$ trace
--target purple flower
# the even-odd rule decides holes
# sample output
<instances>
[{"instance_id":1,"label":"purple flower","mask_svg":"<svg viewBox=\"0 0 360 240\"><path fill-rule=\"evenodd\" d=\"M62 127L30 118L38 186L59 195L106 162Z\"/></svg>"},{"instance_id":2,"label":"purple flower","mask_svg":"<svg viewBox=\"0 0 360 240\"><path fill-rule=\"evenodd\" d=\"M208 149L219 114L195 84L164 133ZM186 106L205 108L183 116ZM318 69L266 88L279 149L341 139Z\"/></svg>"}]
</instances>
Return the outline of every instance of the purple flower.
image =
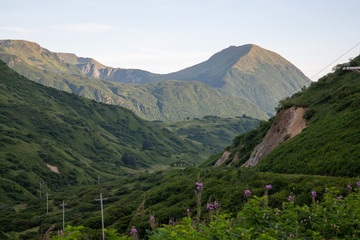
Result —
<instances>
[{"instance_id":1,"label":"purple flower","mask_svg":"<svg viewBox=\"0 0 360 240\"><path fill-rule=\"evenodd\" d=\"M197 182L194 184L196 184L196 188L200 193L203 189L203 183L201 182ZM197 193L196 189L195 192L196 193Z\"/></svg>"},{"instance_id":2,"label":"purple flower","mask_svg":"<svg viewBox=\"0 0 360 240\"><path fill-rule=\"evenodd\" d=\"M348 192L349 191L353 190L351 189L353 188L349 185L347 185Z\"/></svg>"},{"instance_id":3,"label":"purple flower","mask_svg":"<svg viewBox=\"0 0 360 240\"><path fill-rule=\"evenodd\" d=\"M357 181L356 184L359 189L360 186L360 181Z\"/></svg>"},{"instance_id":4,"label":"purple flower","mask_svg":"<svg viewBox=\"0 0 360 240\"><path fill-rule=\"evenodd\" d=\"M188 214L190 211L191 213L191 209L187 209Z\"/></svg>"},{"instance_id":5,"label":"purple flower","mask_svg":"<svg viewBox=\"0 0 360 240\"><path fill-rule=\"evenodd\" d=\"M137 230L133 225L130 232L130 235L135 235L137 232Z\"/></svg>"},{"instance_id":6,"label":"purple flower","mask_svg":"<svg viewBox=\"0 0 360 240\"><path fill-rule=\"evenodd\" d=\"M173 222L172 218L171 220L170 218L169 223L172 224Z\"/></svg>"},{"instance_id":7,"label":"purple flower","mask_svg":"<svg viewBox=\"0 0 360 240\"><path fill-rule=\"evenodd\" d=\"M251 196L251 191L249 190L245 190L244 195L247 199L249 197Z\"/></svg>"},{"instance_id":8,"label":"purple flower","mask_svg":"<svg viewBox=\"0 0 360 240\"><path fill-rule=\"evenodd\" d=\"M290 202L295 200L295 196L292 196L290 194L287 200L290 201Z\"/></svg>"},{"instance_id":9,"label":"purple flower","mask_svg":"<svg viewBox=\"0 0 360 240\"><path fill-rule=\"evenodd\" d=\"M216 209L220 209L221 207L221 206L215 199L214 204L214 208Z\"/></svg>"},{"instance_id":10,"label":"purple flower","mask_svg":"<svg viewBox=\"0 0 360 240\"><path fill-rule=\"evenodd\" d=\"M154 221L155 219L154 215L153 217L152 215L150 218L150 221Z\"/></svg>"},{"instance_id":11,"label":"purple flower","mask_svg":"<svg viewBox=\"0 0 360 240\"><path fill-rule=\"evenodd\" d=\"M341 195L336 198L338 199L343 199L343 196Z\"/></svg>"},{"instance_id":12,"label":"purple flower","mask_svg":"<svg viewBox=\"0 0 360 240\"><path fill-rule=\"evenodd\" d=\"M317 195L316 191L312 191L311 196L311 197L315 198Z\"/></svg>"},{"instance_id":13,"label":"purple flower","mask_svg":"<svg viewBox=\"0 0 360 240\"><path fill-rule=\"evenodd\" d=\"M266 189L269 190L273 187L269 184L270 185L266 185Z\"/></svg>"}]
</instances>

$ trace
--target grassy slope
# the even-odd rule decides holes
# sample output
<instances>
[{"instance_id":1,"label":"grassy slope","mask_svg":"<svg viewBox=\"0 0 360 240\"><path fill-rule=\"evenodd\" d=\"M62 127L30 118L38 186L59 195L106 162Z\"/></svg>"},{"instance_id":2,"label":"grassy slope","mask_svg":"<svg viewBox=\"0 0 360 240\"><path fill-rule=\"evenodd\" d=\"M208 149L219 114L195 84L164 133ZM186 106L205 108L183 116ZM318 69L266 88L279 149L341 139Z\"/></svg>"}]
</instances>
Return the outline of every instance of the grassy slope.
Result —
<instances>
[{"instance_id":1,"label":"grassy slope","mask_svg":"<svg viewBox=\"0 0 360 240\"><path fill-rule=\"evenodd\" d=\"M308 127L300 134L294 138L283 143L273 151L258 164L258 168L262 171L270 171L278 173L295 173L314 174L338 176L357 176L360 169L360 146L359 137L360 131L358 125L360 118L359 102L360 94L360 85L359 76L351 72L346 72L340 68L335 72L329 74L310 86L306 91L296 93L292 96L281 101L280 108L287 108L293 106L304 106L310 108L304 115L308 122ZM271 119L267 122L264 122L256 129L235 138L232 144L229 148L232 152L231 157L238 151L240 158L239 165L245 162L256 145L261 142L263 137L270 126L273 119ZM360 65L360 58L359 57L352 61L352 65ZM216 156L206 162L204 165L210 165L214 163Z\"/></svg>"},{"instance_id":2,"label":"grassy slope","mask_svg":"<svg viewBox=\"0 0 360 240\"><path fill-rule=\"evenodd\" d=\"M350 71L344 71L340 68L333 73L323 77L317 83L313 83L307 90L297 96L282 101L282 106L287 107L292 105L299 106L311 106L305 116L308 119L309 127L295 138L281 145L259 163L259 168L262 170L284 173L301 173L316 174L338 176L358 176L360 169L360 130L359 126L360 118L360 76ZM352 65L360 65L360 56L352 61Z\"/></svg>"},{"instance_id":3,"label":"grassy slope","mask_svg":"<svg viewBox=\"0 0 360 240\"><path fill-rule=\"evenodd\" d=\"M22 186L35 195L40 180L46 183L48 187L53 189L58 186L69 184L82 184L96 182L98 175L104 180L118 177L138 169L150 169L168 165L173 161L184 161L199 162L204 158L200 154L206 151L203 147L184 140L167 130L160 130L152 124L137 117L129 110L115 106L103 104L50 88L45 87L26 79L7 67L5 63L0 62L0 132L0 159L0 172L2 180L3 190L17 182L20 193ZM46 163L57 166L61 174L53 173L47 168Z\"/></svg>"},{"instance_id":4,"label":"grassy slope","mask_svg":"<svg viewBox=\"0 0 360 240\"><path fill-rule=\"evenodd\" d=\"M214 116L206 116L203 118L198 119L198 118L180 121L170 122L165 122L155 123L160 127L165 127L180 136L202 144L210 149L212 154L220 151L229 145L234 137L238 135L246 132L254 128L259 124L259 120L244 116L243 117L229 118L222 118Z\"/></svg>"}]
</instances>

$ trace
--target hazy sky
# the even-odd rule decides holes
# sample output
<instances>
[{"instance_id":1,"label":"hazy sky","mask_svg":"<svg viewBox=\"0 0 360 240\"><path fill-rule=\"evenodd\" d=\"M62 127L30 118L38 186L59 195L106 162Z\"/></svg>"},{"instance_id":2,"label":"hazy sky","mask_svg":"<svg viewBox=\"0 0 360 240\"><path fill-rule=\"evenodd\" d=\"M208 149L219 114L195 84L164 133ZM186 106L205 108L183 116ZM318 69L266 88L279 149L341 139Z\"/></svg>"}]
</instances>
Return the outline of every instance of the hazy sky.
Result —
<instances>
[{"instance_id":1,"label":"hazy sky","mask_svg":"<svg viewBox=\"0 0 360 240\"><path fill-rule=\"evenodd\" d=\"M0 0L0 39L22 39L36 42L47 49L57 52L71 52L84 57L91 57L108 66L127 68L138 68L157 73L166 73L176 71L207 60L211 55L231 45L237 46L252 43L278 53L294 64L310 78L337 58L360 42L359 19L360 1L308 0L196 0L96 0ZM341 63L360 54L360 44L337 62ZM330 71L331 66L321 74L313 78L313 80Z\"/></svg>"}]
</instances>

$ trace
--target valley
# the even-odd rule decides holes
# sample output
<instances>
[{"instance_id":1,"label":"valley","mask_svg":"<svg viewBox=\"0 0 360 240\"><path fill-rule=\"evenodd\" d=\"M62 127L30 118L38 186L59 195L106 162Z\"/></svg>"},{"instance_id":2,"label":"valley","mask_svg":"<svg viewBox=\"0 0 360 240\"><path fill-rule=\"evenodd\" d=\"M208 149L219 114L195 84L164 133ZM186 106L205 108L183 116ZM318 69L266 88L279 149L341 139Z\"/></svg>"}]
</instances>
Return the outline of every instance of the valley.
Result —
<instances>
[{"instance_id":1,"label":"valley","mask_svg":"<svg viewBox=\"0 0 360 240\"><path fill-rule=\"evenodd\" d=\"M92 59L80 58L75 55L54 53L27 42L1 41L0 86L0 239L7 239L69 239L79 233L78 239L100 239L102 232L99 193L104 197L104 222L107 239L220 239L224 238L233 239L353 239L360 233L359 162L360 78L356 73L343 70L341 64L317 82L310 83L306 77L300 81L293 76L283 83L284 69L292 68L279 56L254 45L228 48L214 55L207 61L175 73L160 75L139 71L109 68ZM277 95L267 83L275 79L288 90ZM61 229L63 216L73 235L59 236L56 231ZM245 91L238 83L240 79L252 85ZM360 66L359 56L350 61L350 66ZM25 46L20 54L11 44ZM154 109L163 109L159 115ZM250 88L256 89L251 97ZM119 103L112 102L117 96ZM62 203L68 204L63 211ZM276 62L275 67L268 62Z\"/></svg>"}]
</instances>

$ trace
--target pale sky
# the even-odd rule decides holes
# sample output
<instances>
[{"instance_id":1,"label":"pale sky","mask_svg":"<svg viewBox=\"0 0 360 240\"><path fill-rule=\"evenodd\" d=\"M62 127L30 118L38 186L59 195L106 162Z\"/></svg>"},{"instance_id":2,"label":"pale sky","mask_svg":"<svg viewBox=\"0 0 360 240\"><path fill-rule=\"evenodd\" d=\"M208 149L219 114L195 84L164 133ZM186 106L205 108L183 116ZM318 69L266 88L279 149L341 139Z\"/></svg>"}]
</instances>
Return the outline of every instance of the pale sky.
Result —
<instances>
[{"instance_id":1,"label":"pale sky","mask_svg":"<svg viewBox=\"0 0 360 240\"><path fill-rule=\"evenodd\" d=\"M143 69L156 73L167 73L177 71L204 61L217 52L232 45L238 46L250 43L256 44L266 49L276 52L294 64L310 78L329 64L360 42L360 32L357 28L360 18L360 1L310 0L168 0L98 0L0 0L0 39L20 39L37 42L44 48L57 52L70 52L83 57L91 57L108 66L114 67ZM349 58L360 55L360 44L337 62L339 63L347 62ZM312 79L317 80L320 76L329 72L336 63Z\"/></svg>"}]
</instances>

